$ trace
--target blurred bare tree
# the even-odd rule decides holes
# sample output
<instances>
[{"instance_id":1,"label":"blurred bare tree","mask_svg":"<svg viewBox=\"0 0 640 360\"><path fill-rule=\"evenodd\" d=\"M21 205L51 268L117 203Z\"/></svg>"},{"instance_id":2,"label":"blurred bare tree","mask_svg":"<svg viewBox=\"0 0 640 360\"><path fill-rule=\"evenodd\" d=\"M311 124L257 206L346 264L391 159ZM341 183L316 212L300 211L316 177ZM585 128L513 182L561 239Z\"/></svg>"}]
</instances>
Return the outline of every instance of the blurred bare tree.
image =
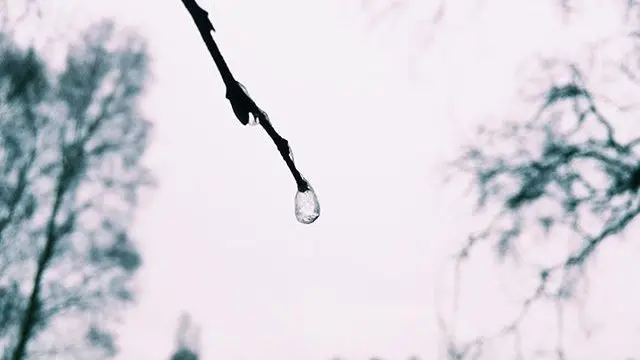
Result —
<instances>
[{"instance_id":1,"label":"blurred bare tree","mask_svg":"<svg viewBox=\"0 0 640 360\"><path fill-rule=\"evenodd\" d=\"M122 307L133 300L133 276L141 264L140 255L128 233L137 205L140 191L153 185L153 181L141 158L148 145L150 123L141 117L138 104L148 73L148 57L144 41L133 34L116 32L113 22L104 21L89 28L69 50L62 72L52 71L34 49L22 49L7 35L0 35L0 348L4 349L3 359L96 359L114 356L117 350L111 329Z\"/></svg>"},{"instance_id":2,"label":"blurred bare tree","mask_svg":"<svg viewBox=\"0 0 640 360\"><path fill-rule=\"evenodd\" d=\"M187 314L183 314L180 319L178 330L176 336L176 349L170 359L171 360L199 360L199 347L200 329L192 323L191 317Z\"/></svg>"},{"instance_id":3,"label":"blurred bare tree","mask_svg":"<svg viewBox=\"0 0 640 360\"><path fill-rule=\"evenodd\" d=\"M630 30L619 37L588 45L588 55L578 59L540 59L526 82L537 88L538 96L530 98L532 111L522 119L510 120L497 129L480 128L477 140L453 163L457 175L466 174L471 177L479 215L488 219L485 227L470 236L466 244L456 256L457 269L482 246L490 246L501 260L513 260L515 264L537 269L532 276L533 286L524 281L521 287L531 289L523 298L520 310L493 333L465 339L458 339L455 333L446 333L447 355L450 360L492 358L483 351L496 340L509 338L515 359L544 358L566 359L571 357L565 336L568 319L563 309L574 300L587 294L587 278L594 258L604 246L631 229L640 211L640 134L636 123L638 116L637 98L640 94L640 39L637 2L629 2L623 14ZM555 321L545 326L544 333L552 326L557 336L554 345L527 354L522 349L521 331L533 308L539 303L546 303L557 310ZM575 8L567 2L561 2L564 12ZM533 252L546 254L534 258Z\"/></svg>"}]
</instances>

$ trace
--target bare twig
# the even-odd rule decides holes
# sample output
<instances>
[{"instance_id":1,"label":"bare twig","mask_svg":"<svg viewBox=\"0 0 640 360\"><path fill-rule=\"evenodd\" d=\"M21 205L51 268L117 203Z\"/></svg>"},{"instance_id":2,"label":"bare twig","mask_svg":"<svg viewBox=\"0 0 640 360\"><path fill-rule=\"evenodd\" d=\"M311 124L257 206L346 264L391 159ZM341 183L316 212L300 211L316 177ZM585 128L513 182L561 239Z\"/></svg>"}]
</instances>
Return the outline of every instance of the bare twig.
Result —
<instances>
[{"instance_id":1,"label":"bare twig","mask_svg":"<svg viewBox=\"0 0 640 360\"><path fill-rule=\"evenodd\" d=\"M216 43L213 38L211 32L215 30L211 22L208 18L208 13L203 9L193 0L182 0L184 5L194 20L195 24L217 67L226 86L226 97L230 102L235 115L243 125L248 125L250 115L258 121L273 141L295 180L297 185L298 191L303 192L309 190L309 184L302 176L296 167L294 163L290 148L286 139L279 135L270 122L266 113L256 105L242 85L234 78Z\"/></svg>"}]
</instances>

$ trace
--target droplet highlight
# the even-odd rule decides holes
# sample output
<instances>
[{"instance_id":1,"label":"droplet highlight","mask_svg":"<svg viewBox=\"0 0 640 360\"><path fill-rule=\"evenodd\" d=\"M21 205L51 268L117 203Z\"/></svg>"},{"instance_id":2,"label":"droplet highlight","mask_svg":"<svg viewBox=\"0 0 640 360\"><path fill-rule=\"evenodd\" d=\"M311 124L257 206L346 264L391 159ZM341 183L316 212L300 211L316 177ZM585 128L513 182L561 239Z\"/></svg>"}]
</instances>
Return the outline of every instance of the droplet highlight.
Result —
<instances>
[{"instance_id":1,"label":"droplet highlight","mask_svg":"<svg viewBox=\"0 0 640 360\"><path fill-rule=\"evenodd\" d=\"M255 126L259 124L259 118L255 116L251 113L249 113L248 117L248 121L246 125L249 126Z\"/></svg>"}]
</instances>

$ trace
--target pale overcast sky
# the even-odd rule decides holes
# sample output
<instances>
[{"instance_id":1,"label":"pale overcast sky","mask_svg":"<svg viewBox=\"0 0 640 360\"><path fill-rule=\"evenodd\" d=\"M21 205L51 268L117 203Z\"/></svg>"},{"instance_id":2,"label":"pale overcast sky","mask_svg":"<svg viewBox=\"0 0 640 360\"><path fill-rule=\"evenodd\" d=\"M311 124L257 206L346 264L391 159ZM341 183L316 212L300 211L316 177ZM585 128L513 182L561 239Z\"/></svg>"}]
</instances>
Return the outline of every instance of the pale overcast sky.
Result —
<instances>
[{"instance_id":1,"label":"pale overcast sky","mask_svg":"<svg viewBox=\"0 0 640 360\"><path fill-rule=\"evenodd\" d=\"M140 212L135 231L146 259L141 273L139 302L126 316L119 338L123 350L117 360L166 359L172 350L179 313L187 310L202 328L201 359L247 360L264 359L297 360L327 360L335 354L349 360L363 360L375 355L390 360L406 359L414 353L424 359L435 359L439 350L434 292L445 253L469 231L468 210L459 208L458 193L443 190L440 164L451 156L476 122L503 111L515 98L515 74L521 62L539 50L564 49L577 34L559 36L559 17L553 1L485 1L481 11L469 0L467 8L453 7L429 47L424 44L430 1L414 1L371 26L376 11L366 12L361 1L243 0L198 0L207 9L217 31L214 35L232 70L291 145L301 171L317 191L323 215L312 225L297 224L293 213L294 182L271 141L260 127L244 128L237 122L225 97L224 86L191 19L180 0L112 0L80 5L72 1L56 17L59 26L91 19L99 14L114 15L119 23L134 26L149 40L155 78L145 99L145 110L156 126L149 160L161 185ZM487 292L486 285L475 285L476 290ZM468 318L467 328L476 320Z\"/></svg>"}]
</instances>

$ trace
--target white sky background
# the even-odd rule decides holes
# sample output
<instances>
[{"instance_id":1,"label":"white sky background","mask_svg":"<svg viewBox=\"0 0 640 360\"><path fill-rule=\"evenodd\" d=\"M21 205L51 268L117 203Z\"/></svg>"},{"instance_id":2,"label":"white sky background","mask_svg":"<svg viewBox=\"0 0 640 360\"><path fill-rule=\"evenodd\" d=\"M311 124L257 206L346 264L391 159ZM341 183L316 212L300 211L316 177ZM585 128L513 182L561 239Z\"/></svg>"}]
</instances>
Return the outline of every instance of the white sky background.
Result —
<instances>
[{"instance_id":1,"label":"white sky background","mask_svg":"<svg viewBox=\"0 0 640 360\"><path fill-rule=\"evenodd\" d=\"M115 15L118 23L133 26L149 39L155 79L145 100L145 110L157 127L148 160L161 182L152 199L141 209L136 231L146 261L140 276L140 298L119 334L122 351L117 360L167 358L173 349L178 315L187 310L202 327L201 350L203 360L303 359L326 360L335 355L351 360L380 356L386 359L405 359L414 353L427 360L436 358L438 337L434 292L445 253L471 229L467 209L459 208L460 192L443 191L439 164L453 155L473 124L506 110L515 98L515 74L521 62L538 50L573 50L566 44L607 30L616 18L599 11L597 25L592 18L582 30L560 36L558 12L553 1L486 1L483 6L451 9L430 48L423 47L418 30L425 31L430 5L428 0L408 1L411 10L396 12L373 27L367 26L374 13L364 12L359 1L242 0L222 1L200 0L218 30L214 35L232 71L271 118L277 130L290 141L297 164L318 193L323 213L317 222L309 226L296 223L293 211L294 182L271 141L260 127L243 128L233 116L222 82L191 18L180 1L111 0L82 5L72 1L60 7L53 21L62 31L100 14ZM477 271L477 282L489 275ZM493 291L476 284L477 292Z\"/></svg>"}]
</instances>

